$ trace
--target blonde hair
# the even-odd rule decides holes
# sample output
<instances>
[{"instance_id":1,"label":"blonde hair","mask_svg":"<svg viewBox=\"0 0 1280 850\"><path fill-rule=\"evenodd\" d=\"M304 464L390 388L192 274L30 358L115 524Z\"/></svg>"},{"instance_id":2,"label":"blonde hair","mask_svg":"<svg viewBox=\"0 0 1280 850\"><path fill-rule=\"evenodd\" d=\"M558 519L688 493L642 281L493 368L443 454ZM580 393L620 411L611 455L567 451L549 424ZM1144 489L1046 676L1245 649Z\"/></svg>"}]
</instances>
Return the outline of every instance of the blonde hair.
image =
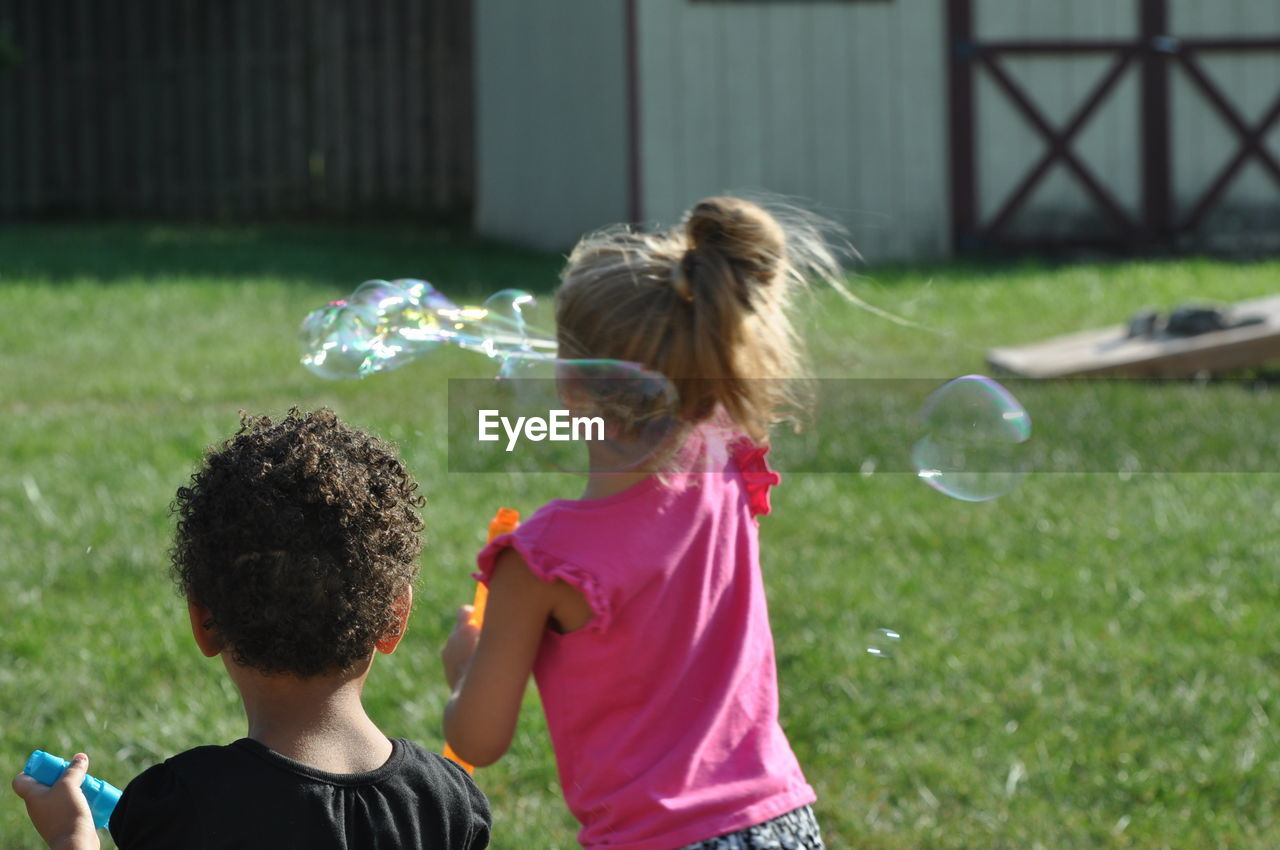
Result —
<instances>
[{"instance_id":1,"label":"blonde hair","mask_svg":"<svg viewBox=\"0 0 1280 850\"><path fill-rule=\"evenodd\" d=\"M599 358L636 362L669 378L678 393L678 417L688 425L704 422L722 409L742 431L759 443L767 440L771 426L804 410L804 350L788 316L793 294L817 276L842 290L839 258L825 234L826 221L791 207L770 212L757 203L733 197L714 197L699 202L687 213L681 225L666 232L644 233L621 227L585 236L570 254L555 301L560 358Z\"/></svg>"}]
</instances>

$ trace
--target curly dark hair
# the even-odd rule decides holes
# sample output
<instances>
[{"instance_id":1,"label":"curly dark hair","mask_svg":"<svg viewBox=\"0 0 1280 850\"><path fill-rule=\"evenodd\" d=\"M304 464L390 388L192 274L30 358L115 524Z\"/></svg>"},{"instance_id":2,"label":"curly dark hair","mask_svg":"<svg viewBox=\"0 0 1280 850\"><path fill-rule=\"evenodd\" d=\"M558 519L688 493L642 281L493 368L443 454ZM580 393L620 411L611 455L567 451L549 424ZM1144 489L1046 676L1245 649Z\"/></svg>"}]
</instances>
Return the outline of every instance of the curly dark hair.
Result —
<instances>
[{"instance_id":1,"label":"curly dark hair","mask_svg":"<svg viewBox=\"0 0 1280 850\"><path fill-rule=\"evenodd\" d=\"M348 669L371 653L376 642L396 628L395 601L417 577L422 523L417 510L425 504L414 481L388 445L372 435L343 424L329 408L302 415L294 407L281 422L242 414L238 434L209 452L188 486L180 487L171 508L178 518L171 573L181 593L211 611L210 623L235 661L265 673L305 677Z\"/></svg>"}]
</instances>

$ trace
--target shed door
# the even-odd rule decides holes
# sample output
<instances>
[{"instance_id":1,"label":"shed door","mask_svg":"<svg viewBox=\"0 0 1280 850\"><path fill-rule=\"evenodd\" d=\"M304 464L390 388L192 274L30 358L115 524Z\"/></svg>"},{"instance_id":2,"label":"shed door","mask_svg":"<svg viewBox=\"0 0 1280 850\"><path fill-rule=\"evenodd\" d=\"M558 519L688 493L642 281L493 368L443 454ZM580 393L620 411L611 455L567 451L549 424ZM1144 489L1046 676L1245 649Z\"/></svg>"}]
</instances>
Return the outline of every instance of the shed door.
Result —
<instances>
[{"instance_id":1,"label":"shed door","mask_svg":"<svg viewBox=\"0 0 1280 850\"><path fill-rule=\"evenodd\" d=\"M959 253L1096 248L1126 251L1260 247L1280 233L1280 130L1280 3L1273 14L1256 4L1238 3L1236 28L1268 35L1219 36L1207 31L1229 13L1233 0L1215 4L1215 17L1197 20L1192 6L1171 23L1169 0L1058 3L1048 0L951 0L947 7L950 58L951 198L954 249ZM1232 85L1243 73L1249 85Z\"/></svg>"}]
</instances>

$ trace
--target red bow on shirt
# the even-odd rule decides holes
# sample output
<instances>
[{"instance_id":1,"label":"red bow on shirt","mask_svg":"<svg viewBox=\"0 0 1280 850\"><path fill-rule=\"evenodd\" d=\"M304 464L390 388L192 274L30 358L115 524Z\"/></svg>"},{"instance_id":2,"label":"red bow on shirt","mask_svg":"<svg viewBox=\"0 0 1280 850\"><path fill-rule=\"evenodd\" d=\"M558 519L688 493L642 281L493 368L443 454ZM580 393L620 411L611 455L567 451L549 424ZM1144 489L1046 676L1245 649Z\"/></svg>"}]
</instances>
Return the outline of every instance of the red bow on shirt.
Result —
<instances>
[{"instance_id":1,"label":"red bow on shirt","mask_svg":"<svg viewBox=\"0 0 1280 850\"><path fill-rule=\"evenodd\" d=\"M779 484L781 480L780 474L770 469L764 457L769 451L769 445L758 446L749 440L744 439L735 442L731 448L732 455L741 472L747 492L749 510L754 515L768 515L771 510L769 498L769 488Z\"/></svg>"}]
</instances>

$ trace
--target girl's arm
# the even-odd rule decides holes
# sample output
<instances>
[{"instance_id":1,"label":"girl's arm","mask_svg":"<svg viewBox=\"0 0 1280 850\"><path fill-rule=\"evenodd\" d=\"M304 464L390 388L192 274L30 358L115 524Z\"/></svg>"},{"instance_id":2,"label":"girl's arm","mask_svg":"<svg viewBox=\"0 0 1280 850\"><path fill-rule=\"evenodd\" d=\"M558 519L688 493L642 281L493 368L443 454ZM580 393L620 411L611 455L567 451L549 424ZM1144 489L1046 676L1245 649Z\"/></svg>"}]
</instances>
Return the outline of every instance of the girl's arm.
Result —
<instances>
[{"instance_id":1,"label":"girl's arm","mask_svg":"<svg viewBox=\"0 0 1280 850\"><path fill-rule=\"evenodd\" d=\"M577 590L562 581L546 582L535 576L517 550L509 547L498 556L489 583L489 597L482 631L466 623L469 607L461 609L459 621L442 652L445 673L453 692L444 712L445 737L457 756L478 767L494 763L507 751L513 737L526 685L541 641L553 612L573 596L581 597Z\"/></svg>"}]
</instances>

